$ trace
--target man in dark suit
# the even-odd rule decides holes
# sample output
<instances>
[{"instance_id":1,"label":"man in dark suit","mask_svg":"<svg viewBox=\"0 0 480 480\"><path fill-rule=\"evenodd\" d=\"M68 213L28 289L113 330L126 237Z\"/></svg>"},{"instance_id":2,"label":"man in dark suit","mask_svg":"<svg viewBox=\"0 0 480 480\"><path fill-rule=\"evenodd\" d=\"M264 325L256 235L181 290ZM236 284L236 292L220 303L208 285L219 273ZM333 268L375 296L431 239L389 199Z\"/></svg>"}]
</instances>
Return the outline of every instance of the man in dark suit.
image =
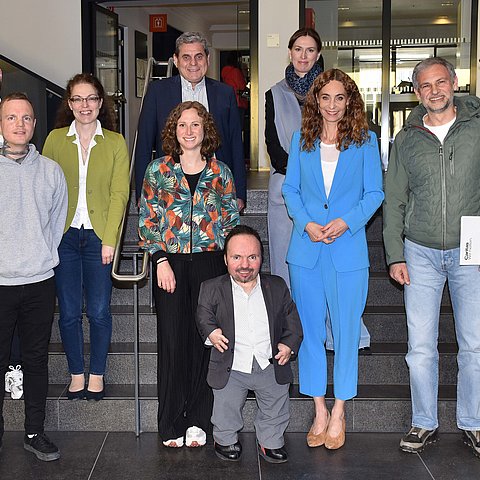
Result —
<instances>
[{"instance_id":1,"label":"man in dark suit","mask_svg":"<svg viewBox=\"0 0 480 480\"><path fill-rule=\"evenodd\" d=\"M206 40L199 32L186 32L176 39L176 51L173 57L175 65L179 71L179 75L152 82L149 86L143 105L139 121L135 160L136 196L140 196L146 168L152 158L152 149L156 150L156 157L163 156L161 133L170 112L174 107L183 101L196 100L203 104L214 117L221 139L221 145L215 157L228 165L234 175L237 197L240 211L245 205L246 195L246 175L241 128L235 95L232 87L205 76L209 65L209 52Z\"/></svg>"},{"instance_id":2,"label":"man in dark suit","mask_svg":"<svg viewBox=\"0 0 480 480\"><path fill-rule=\"evenodd\" d=\"M196 319L200 334L207 345L213 346L207 379L214 392L214 404L212 418L216 454L220 459L234 461L240 458L241 448L237 433L243 428L242 410L249 390L255 391L258 408L255 424L259 453L267 462L282 463L287 461L283 435L289 422L289 384L294 380L289 361L298 350L303 334L297 310L284 281L281 277L259 273L263 255L263 249L258 233L250 227L240 224L232 230L226 238L224 256L228 274L206 281L201 285Z\"/></svg>"}]
</instances>

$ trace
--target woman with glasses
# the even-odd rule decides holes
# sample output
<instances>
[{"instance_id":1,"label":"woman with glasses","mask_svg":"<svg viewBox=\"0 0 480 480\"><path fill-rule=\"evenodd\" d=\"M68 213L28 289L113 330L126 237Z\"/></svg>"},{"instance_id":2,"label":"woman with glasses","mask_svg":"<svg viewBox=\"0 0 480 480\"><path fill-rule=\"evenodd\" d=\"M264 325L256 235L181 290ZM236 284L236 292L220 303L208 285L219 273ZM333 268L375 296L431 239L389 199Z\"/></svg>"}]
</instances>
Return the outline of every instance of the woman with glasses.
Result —
<instances>
[{"instance_id":1,"label":"woman with glasses","mask_svg":"<svg viewBox=\"0 0 480 480\"><path fill-rule=\"evenodd\" d=\"M129 196L129 158L126 144L122 135L114 132L113 114L103 87L96 77L84 73L76 75L68 82L62 104L58 112L56 128L49 135L44 145L43 154L59 163L66 177L68 188L68 211L64 235L59 248L60 265L54 270L60 312L59 327L71 377L71 381L67 391L67 398L73 400L85 398L98 401L105 396L104 378L107 355L111 339L112 325L110 302L112 288L111 267L120 224ZM82 315L84 303L90 327L90 358L88 388L85 388Z\"/></svg>"}]
</instances>

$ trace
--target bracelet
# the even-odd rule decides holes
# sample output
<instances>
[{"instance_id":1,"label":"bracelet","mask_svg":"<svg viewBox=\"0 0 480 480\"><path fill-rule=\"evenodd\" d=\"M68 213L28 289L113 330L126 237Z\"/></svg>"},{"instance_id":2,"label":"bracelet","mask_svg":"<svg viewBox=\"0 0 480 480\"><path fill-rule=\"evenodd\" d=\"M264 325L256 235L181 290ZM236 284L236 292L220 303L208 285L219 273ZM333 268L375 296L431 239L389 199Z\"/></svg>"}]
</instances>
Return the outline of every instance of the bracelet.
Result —
<instances>
[{"instance_id":1,"label":"bracelet","mask_svg":"<svg viewBox=\"0 0 480 480\"><path fill-rule=\"evenodd\" d=\"M162 257L157 261L157 265L158 265L166 261L168 261L168 258L166 257Z\"/></svg>"}]
</instances>

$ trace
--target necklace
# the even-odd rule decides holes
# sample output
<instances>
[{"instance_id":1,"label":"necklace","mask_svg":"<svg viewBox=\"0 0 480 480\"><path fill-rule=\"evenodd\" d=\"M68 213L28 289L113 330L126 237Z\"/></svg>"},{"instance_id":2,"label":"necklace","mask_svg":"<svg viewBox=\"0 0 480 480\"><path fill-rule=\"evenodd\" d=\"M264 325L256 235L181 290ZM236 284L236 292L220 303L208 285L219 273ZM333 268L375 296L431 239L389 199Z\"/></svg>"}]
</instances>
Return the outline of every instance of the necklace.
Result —
<instances>
[{"instance_id":1,"label":"necklace","mask_svg":"<svg viewBox=\"0 0 480 480\"><path fill-rule=\"evenodd\" d=\"M83 152L84 152L85 155L87 155L88 151L88 147L85 147L79 139L79 142Z\"/></svg>"}]
</instances>

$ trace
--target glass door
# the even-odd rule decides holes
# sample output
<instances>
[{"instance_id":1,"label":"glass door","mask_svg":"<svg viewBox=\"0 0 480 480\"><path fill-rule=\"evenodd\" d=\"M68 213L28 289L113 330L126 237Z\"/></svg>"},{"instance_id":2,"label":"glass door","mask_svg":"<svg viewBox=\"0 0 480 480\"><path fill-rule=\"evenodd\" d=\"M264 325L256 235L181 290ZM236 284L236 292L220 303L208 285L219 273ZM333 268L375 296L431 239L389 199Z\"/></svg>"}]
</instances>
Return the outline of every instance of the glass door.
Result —
<instances>
[{"instance_id":1,"label":"glass door","mask_svg":"<svg viewBox=\"0 0 480 480\"><path fill-rule=\"evenodd\" d=\"M93 33L94 73L103 85L106 93L112 100L114 107L117 128L122 134L124 126L122 120L124 117L123 113L124 97L123 93L119 87L119 41L118 34L119 30L118 21L118 15L111 11L102 7L95 5L93 12L94 17L93 26L94 30Z\"/></svg>"},{"instance_id":2,"label":"glass door","mask_svg":"<svg viewBox=\"0 0 480 480\"><path fill-rule=\"evenodd\" d=\"M392 142L395 136L402 127L412 108L418 104L411 80L413 69L418 62L429 57L438 56L445 58L455 67L459 83L458 95L464 95L470 93L471 20L471 2L467 0L455 0L438 3L435 8L429 8L429 2L417 5L414 14L406 15L405 3L401 0L392 0L392 11L390 53L390 141Z\"/></svg>"},{"instance_id":3,"label":"glass door","mask_svg":"<svg viewBox=\"0 0 480 480\"><path fill-rule=\"evenodd\" d=\"M396 134L402 127L412 108L418 104L411 80L413 69L418 62L431 56L442 56L454 65L459 81L458 95L470 94L473 77L470 67L472 54L472 0L433 1L426 0L407 6L403 0L370 0L363 2L351 0L307 0L304 6L314 10L314 22L324 44L323 53L326 69L334 67L342 69L355 80L363 96L371 129L376 132L383 131L382 159L386 168L389 148ZM388 112L382 118L382 108Z\"/></svg>"}]
</instances>

